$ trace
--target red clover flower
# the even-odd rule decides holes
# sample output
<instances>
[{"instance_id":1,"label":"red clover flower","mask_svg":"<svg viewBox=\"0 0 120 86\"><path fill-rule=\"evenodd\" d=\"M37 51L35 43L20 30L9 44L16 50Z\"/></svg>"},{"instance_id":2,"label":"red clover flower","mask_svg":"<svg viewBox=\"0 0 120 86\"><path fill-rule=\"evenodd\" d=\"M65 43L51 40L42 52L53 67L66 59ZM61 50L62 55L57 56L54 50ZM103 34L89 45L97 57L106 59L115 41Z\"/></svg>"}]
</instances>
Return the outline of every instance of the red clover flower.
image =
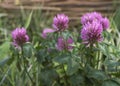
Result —
<instances>
[{"instance_id":1,"label":"red clover flower","mask_svg":"<svg viewBox=\"0 0 120 86\"><path fill-rule=\"evenodd\" d=\"M88 46L93 45L97 42L101 42L103 38L102 36L102 32L103 30L101 24L97 22L92 22L94 23L89 23L83 26L82 30L81 31L81 37L83 41L83 43L87 45Z\"/></svg>"},{"instance_id":2,"label":"red clover flower","mask_svg":"<svg viewBox=\"0 0 120 86\"><path fill-rule=\"evenodd\" d=\"M94 21L99 22L102 26L103 30L105 30L109 28L109 20L105 17L106 18L102 17L102 15L100 13L96 12L90 12L92 13L88 13L84 14L81 18L81 22L83 26L84 25L88 23L92 23Z\"/></svg>"},{"instance_id":3,"label":"red clover flower","mask_svg":"<svg viewBox=\"0 0 120 86\"><path fill-rule=\"evenodd\" d=\"M68 50L69 51L73 49L73 45L72 47L71 43L72 45L74 41L73 40L71 37L66 40L62 37L59 37L57 43L57 49L60 51L64 50Z\"/></svg>"},{"instance_id":4,"label":"red clover flower","mask_svg":"<svg viewBox=\"0 0 120 86\"><path fill-rule=\"evenodd\" d=\"M68 28L69 19L68 16L67 16L64 14L58 14L54 17L53 22L53 28L57 31L62 31Z\"/></svg>"},{"instance_id":5,"label":"red clover flower","mask_svg":"<svg viewBox=\"0 0 120 86\"><path fill-rule=\"evenodd\" d=\"M57 14L53 19L53 25L52 23L53 29L47 28L44 29L41 35L43 39L44 38L47 38L47 34L50 33L52 33L58 31L62 31L68 28L69 19L68 16L67 16L64 14Z\"/></svg>"},{"instance_id":6,"label":"red clover flower","mask_svg":"<svg viewBox=\"0 0 120 86\"><path fill-rule=\"evenodd\" d=\"M100 42L103 40L102 33L102 32L108 28L109 28L109 20L105 17L106 18L102 17L103 16L99 13L95 12L90 12L92 13L87 13L81 17L82 28L81 33L81 37L83 41L83 43L87 45L88 46L94 45L95 43Z\"/></svg>"},{"instance_id":7,"label":"red clover flower","mask_svg":"<svg viewBox=\"0 0 120 86\"><path fill-rule=\"evenodd\" d=\"M16 28L16 29L12 31L12 33L13 45L17 47L20 46L21 46L25 43L29 41L29 37L26 32L26 29L24 28Z\"/></svg>"}]
</instances>

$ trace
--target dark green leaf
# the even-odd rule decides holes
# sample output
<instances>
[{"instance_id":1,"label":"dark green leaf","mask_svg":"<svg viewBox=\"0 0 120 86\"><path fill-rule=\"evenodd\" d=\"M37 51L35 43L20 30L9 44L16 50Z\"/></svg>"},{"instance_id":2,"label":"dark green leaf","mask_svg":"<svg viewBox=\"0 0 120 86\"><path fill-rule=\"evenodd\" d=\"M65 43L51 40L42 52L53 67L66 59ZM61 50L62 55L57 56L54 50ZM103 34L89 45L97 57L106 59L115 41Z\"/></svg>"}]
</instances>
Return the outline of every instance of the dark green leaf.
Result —
<instances>
[{"instance_id":1,"label":"dark green leaf","mask_svg":"<svg viewBox=\"0 0 120 86\"><path fill-rule=\"evenodd\" d=\"M86 73L88 78L92 78L98 81L102 81L107 79L109 77L105 74L106 73L100 70L96 70L91 67L88 65L87 65L86 69Z\"/></svg>"},{"instance_id":2,"label":"dark green leaf","mask_svg":"<svg viewBox=\"0 0 120 86\"><path fill-rule=\"evenodd\" d=\"M103 86L120 86L120 83L119 85L116 81L110 80L106 80L108 81L104 81L102 85Z\"/></svg>"},{"instance_id":3,"label":"dark green leaf","mask_svg":"<svg viewBox=\"0 0 120 86\"><path fill-rule=\"evenodd\" d=\"M42 73L40 74L41 78L40 76L43 86L52 86L53 82L58 78L57 72L56 74L55 70L52 70L46 69L40 72Z\"/></svg>"},{"instance_id":4,"label":"dark green leaf","mask_svg":"<svg viewBox=\"0 0 120 86\"><path fill-rule=\"evenodd\" d=\"M75 71L76 73L79 68L79 63L75 61L75 60L71 58L68 62L67 73L69 75L71 75L75 73Z\"/></svg>"},{"instance_id":5,"label":"dark green leaf","mask_svg":"<svg viewBox=\"0 0 120 86\"><path fill-rule=\"evenodd\" d=\"M105 67L106 65L107 71L112 72L116 72L120 71L120 67L119 69L120 65L120 61L119 63L116 58L112 59L106 59L104 63Z\"/></svg>"},{"instance_id":6,"label":"dark green leaf","mask_svg":"<svg viewBox=\"0 0 120 86\"><path fill-rule=\"evenodd\" d=\"M67 63L70 59L71 58L67 55L61 55L59 56L54 58L53 61L55 61L61 64Z\"/></svg>"},{"instance_id":7,"label":"dark green leaf","mask_svg":"<svg viewBox=\"0 0 120 86\"><path fill-rule=\"evenodd\" d=\"M31 43L25 43L23 46L23 53L25 57L31 57L33 52L33 47Z\"/></svg>"},{"instance_id":8,"label":"dark green leaf","mask_svg":"<svg viewBox=\"0 0 120 86\"><path fill-rule=\"evenodd\" d=\"M110 56L109 53L108 48L106 44L101 43L100 45L99 43L99 48L102 53L106 56Z\"/></svg>"},{"instance_id":9,"label":"dark green leaf","mask_svg":"<svg viewBox=\"0 0 120 86\"><path fill-rule=\"evenodd\" d=\"M70 82L72 86L84 86L81 84L86 83L84 81L84 77L82 75L78 74L75 74L70 77Z\"/></svg>"},{"instance_id":10,"label":"dark green leaf","mask_svg":"<svg viewBox=\"0 0 120 86\"><path fill-rule=\"evenodd\" d=\"M90 71L87 76L89 77L87 78L93 78L99 81L102 81L107 79L108 77L103 71L95 70L91 71Z\"/></svg>"}]
</instances>

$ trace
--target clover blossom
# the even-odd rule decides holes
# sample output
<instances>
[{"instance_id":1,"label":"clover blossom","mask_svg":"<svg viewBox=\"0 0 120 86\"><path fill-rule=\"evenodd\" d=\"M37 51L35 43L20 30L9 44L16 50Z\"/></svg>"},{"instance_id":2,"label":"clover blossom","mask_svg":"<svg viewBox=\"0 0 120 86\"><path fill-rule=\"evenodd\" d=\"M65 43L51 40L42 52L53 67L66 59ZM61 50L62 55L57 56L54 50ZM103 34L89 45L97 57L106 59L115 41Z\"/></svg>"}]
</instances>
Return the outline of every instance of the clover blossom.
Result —
<instances>
[{"instance_id":1,"label":"clover blossom","mask_svg":"<svg viewBox=\"0 0 120 86\"><path fill-rule=\"evenodd\" d=\"M109 21L106 17L104 18L100 13L96 12L92 12L84 14L81 18L81 22L83 26L84 25L88 23L92 23L94 21L100 23L102 26L103 30L105 30L109 28Z\"/></svg>"},{"instance_id":2,"label":"clover blossom","mask_svg":"<svg viewBox=\"0 0 120 86\"><path fill-rule=\"evenodd\" d=\"M83 41L83 43L87 45L88 46L93 45L98 42L101 42L103 38L102 35L103 28L102 28L101 24L97 22L92 22L94 23L89 23L83 26L82 30L81 31L81 37Z\"/></svg>"},{"instance_id":3,"label":"clover blossom","mask_svg":"<svg viewBox=\"0 0 120 86\"><path fill-rule=\"evenodd\" d=\"M68 28L69 19L68 16L67 16L64 14L58 14L54 17L53 22L53 28L57 31L62 31Z\"/></svg>"},{"instance_id":4,"label":"clover blossom","mask_svg":"<svg viewBox=\"0 0 120 86\"><path fill-rule=\"evenodd\" d=\"M99 13L95 12L90 12L92 13L87 13L82 16L81 18L81 22L83 25L88 23L92 23L94 21L101 21L102 17L103 16Z\"/></svg>"},{"instance_id":5,"label":"clover blossom","mask_svg":"<svg viewBox=\"0 0 120 86\"><path fill-rule=\"evenodd\" d=\"M73 49L73 45L72 47L71 43L72 45L74 41L73 40L71 37L66 40L62 37L59 37L57 43L57 49L60 51L64 50L68 50L69 51Z\"/></svg>"},{"instance_id":6,"label":"clover blossom","mask_svg":"<svg viewBox=\"0 0 120 86\"><path fill-rule=\"evenodd\" d=\"M26 32L26 29L24 28L16 28L16 29L12 31L12 33L13 45L17 47L20 46L21 46L25 43L29 41L29 37Z\"/></svg>"}]
</instances>

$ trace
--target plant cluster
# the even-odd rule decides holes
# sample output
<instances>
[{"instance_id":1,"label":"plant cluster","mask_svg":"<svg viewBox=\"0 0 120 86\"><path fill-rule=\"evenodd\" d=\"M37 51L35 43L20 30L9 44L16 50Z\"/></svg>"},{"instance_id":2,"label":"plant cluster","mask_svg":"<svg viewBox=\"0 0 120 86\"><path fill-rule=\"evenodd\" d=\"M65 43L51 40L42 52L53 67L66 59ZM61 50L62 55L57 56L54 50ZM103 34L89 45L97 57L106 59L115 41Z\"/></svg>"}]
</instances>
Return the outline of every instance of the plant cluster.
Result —
<instances>
[{"instance_id":1,"label":"plant cluster","mask_svg":"<svg viewBox=\"0 0 120 86\"><path fill-rule=\"evenodd\" d=\"M81 19L81 25L80 32L71 32L69 29L69 21L70 21L68 16L64 14L57 14L53 19L53 21L52 28L47 28L43 29L43 30L40 37L36 37L42 39L42 41L37 41L36 43L30 40L31 39L27 33L27 29L23 28L17 28L11 32L13 41L11 45L11 52L9 60L7 61L7 65L9 65L9 69L7 70L8 74L7 72L8 77L7 78L4 76L1 81L0 84L5 86L9 84L11 86L120 86L120 57L119 59L120 54L120 50L115 46L110 43L108 39L111 33L110 32L110 23L107 17L103 17L100 13L96 12L90 12L92 13L87 13L82 16Z\"/></svg>"}]
</instances>

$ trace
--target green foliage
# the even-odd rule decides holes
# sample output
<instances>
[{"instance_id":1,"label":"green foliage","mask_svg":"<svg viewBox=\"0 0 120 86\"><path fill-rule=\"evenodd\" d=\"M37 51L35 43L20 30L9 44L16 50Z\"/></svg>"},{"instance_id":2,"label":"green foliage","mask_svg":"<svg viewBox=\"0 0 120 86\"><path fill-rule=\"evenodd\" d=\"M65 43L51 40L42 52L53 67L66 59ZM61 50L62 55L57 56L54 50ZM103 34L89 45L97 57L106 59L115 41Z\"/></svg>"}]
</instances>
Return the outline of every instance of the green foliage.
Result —
<instances>
[{"instance_id":1,"label":"green foliage","mask_svg":"<svg viewBox=\"0 0 120 86\"><path fill-rule=\"evenodd\" d=\"M29 29L27 28L29 27L32 17L33 12L32 10L28 18L27 19L25 26L25 28Z\"/></svg>"},{"instance_id":2,"label":"green foliage","mask_svg":"<svg viewBox=\"0 0 120 86\"><path fill-rule=\"evenodd\" d=\"M119 86L120 84L117 84L119 83L113 80L107 80L103 82L102 86Z\"/></svg>"},{"instance_id":3,"label":"green foliage","mask_svg":"<svg viewBox=\"0 0 120 86\"><path fill-rule=\"evenodd\" d=\"M120 15L119 14L119 13L114 16L114 19L111 18L111 28L106 31L103 33L104 39L104 41L100 43L93 47L87 47L81 43L81 40L77 31L67 31L59 33L50 34L47 39L43 39L41 36L41 30L46 27L50 27L51 20L52 19L47 16L43 15L41 10L39 11L28 11L26 12L21 6L21 13L22 15L20 19L15 19L13 26L12 25L8 27L7 25L6 28L12 28L22 26L26 27L29 35L30 37L30 42L26 43L18 48L13 46L10 42L6 41L6 39L11 40L10 39L9 35L1 34L5 36L5 38L2 42L0 48L0 85L3 86L120 86L120 37L119 33L120 35L119 29L118 31L120 21L118 20ZM61 36L62 35L66 40L70 37L74 38L75 43L73 44L74 48L74 49L70 51L64 50L59 52L56 48L57 37ZM0 27L5 26L1 24L7 20L5 19L6 20L0 22Z\"/></svg>"},{"instance_id":4,"label":"green foliage","mask_svg":"<svg viewBox=\"0 0 120 86\"><path fill-rule=\"evenodd\" d=\"M119 21L120 23L119 17L120 19L120 8L116 10L118 11L115 12L114 18L113 18L118 29L120 32L120 27L119 29L120 26Z\"/></svg>"},{"instance_id":5,"label":"green foliage","mask_svg":"<svg viewBox=\"0 0 120 86\"><path fill-rule=\"evenodd\" d=\"M33 53L33 47L31 43L25 43L23 46L23 55L26 57L31 57Z\"/></svg>"},{"instance_id":6,"label":"green foliage","mask_svg":"<svg viewBox=\"0 0 120 86\"><path fill-rule=\"evenodd\" d=\"M10 51L9 49L10 45L10 42L7 42L7 41L3 43L0 47L0 60L1 60L8 56Z\"/></svg>"}]
</instances>

